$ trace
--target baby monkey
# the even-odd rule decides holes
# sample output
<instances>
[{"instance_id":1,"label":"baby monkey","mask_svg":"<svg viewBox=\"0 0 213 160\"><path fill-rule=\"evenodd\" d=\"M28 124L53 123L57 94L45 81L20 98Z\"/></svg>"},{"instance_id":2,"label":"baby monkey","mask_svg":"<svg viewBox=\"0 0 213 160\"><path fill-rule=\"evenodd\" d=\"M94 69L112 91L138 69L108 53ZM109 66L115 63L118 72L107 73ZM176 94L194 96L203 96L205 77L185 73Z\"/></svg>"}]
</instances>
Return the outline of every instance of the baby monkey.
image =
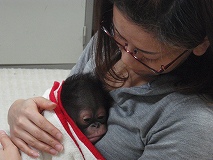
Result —
<instances>
[{"instance_id":1,"label":"baby monkey","mask_svg":"<svg viewBox=\"0 0 213 160\"><path fill-rule=\"evenodd\" d=\"M107 130L107 121L109 109L111 105L112 101L111 97L104 87L100 80L99 80L89 73L85 74L76 74L71 76L66 79L62 85L61 96L61 101L63 106L67 113L72 119L89 140L94 144L103 137Z\"/></svg>"}]
</instances>

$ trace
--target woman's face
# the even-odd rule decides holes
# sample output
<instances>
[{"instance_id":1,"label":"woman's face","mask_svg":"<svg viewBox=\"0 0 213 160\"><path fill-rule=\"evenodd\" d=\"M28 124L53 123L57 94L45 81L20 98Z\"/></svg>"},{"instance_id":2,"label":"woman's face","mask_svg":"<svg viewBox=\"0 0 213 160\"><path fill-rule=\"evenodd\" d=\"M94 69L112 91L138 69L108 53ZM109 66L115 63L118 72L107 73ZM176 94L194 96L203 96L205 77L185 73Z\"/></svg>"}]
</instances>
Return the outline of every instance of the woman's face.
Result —
<instances>
[{"instance_id":1,"label":"woman's face","mask_svg":"<svg viewBox=\"0 0 213 160\"><path fill-rule=\"evenodd\" d=\"M129 45L125 48L133 53L135 49L140 52L136 53L139 55L141 61L150 67L158 71L161 67L161 65L166 65L175 59L182 53L187 49L180 49L169 47L164 44L160 42L151 34L142 29L141 26L139 26L130 21L120 12L116 6L114 6L113 11L114 36L115 40L123 44L127 44ZM146 75L153 75L154 73L148 68L139 62L140 61L135 60L133 56L128 53L121 47L120 48L122 52L121 61L137 74ZM179 64L187 58L189 54L189 52L187 52L173 64L165 71L162 73L166 73L172 70Z\"/></svg>"}]
</instances>

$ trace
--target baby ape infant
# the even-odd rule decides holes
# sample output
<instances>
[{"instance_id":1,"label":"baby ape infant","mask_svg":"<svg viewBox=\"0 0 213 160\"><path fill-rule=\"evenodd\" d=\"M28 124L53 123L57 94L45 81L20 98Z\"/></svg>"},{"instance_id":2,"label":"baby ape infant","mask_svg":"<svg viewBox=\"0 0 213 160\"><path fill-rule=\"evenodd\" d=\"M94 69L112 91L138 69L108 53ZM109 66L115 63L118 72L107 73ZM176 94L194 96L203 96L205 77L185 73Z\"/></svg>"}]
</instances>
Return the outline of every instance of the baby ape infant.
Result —
<instances>
[{"instance_id":1,"label":"baby ape infant","mask_svg":"<svg viewBox=\"0 0 213 160\"><path fill-rule=\"evenodd\" d=\"M64 147L63 152L61 152L55 156L49 154L38 150L40 156L35 160L60 160L64 159L75 160L83 160L87 159L90 160L97 159L104 160L103 156L100 154L93 144L100 140L107 131L107 121L109 109L111 105L112 101L111 97L102 84L99 80L92 75L88 73L89 74L79 74L73 75L61 83L55 82L51 90L47 90L43 96L44 97L49 99L54 102L58 105L54 111L49 111L45 110L43 114L46 118L62 132L63 138L62 143ZM26 153L21 152L22 160L32 160L35 158L29 157Z\"/></svg>"},{"instance_id":2,"label":"baby ape infant","mask_svg":"<svg viewBox=\"0 0 213 160\"><path fill-rule=\"evenodd\" d=\"M111 104L111 98L108 93L104 88L101 82L95 77L88 73L89 74L77 74L67 78L62 85L61 96L61 100L62 104L68 115L69 115L79 128L93 144L97 142L107 131L107 125L108 111Z\"/></svg>"}]
</instances>

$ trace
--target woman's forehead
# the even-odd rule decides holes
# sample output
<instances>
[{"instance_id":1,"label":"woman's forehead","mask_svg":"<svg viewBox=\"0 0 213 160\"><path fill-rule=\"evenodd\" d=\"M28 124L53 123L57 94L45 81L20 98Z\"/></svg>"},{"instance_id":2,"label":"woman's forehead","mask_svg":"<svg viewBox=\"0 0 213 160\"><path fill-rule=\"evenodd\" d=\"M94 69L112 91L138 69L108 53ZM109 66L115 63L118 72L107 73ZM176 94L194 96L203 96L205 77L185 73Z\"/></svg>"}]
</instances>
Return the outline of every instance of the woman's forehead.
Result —
<instances>
[{"instance_id":1,"label":"woman's forehead","mask_svg":"<svg viewBox=\"0 0 213 160\"><path fill-rule=\"evenodd\" d=\"M163 43L159 42L155 36L153 34L149 33L144 29L141 26L137 25L131 21L125 16L122 13L115 5L113 8L113 22L116 29L123 38L130 44L134 45L136 48L147 51L148 52L158 52L164 48L165 46Z\"/></svg>"}]
</instances>

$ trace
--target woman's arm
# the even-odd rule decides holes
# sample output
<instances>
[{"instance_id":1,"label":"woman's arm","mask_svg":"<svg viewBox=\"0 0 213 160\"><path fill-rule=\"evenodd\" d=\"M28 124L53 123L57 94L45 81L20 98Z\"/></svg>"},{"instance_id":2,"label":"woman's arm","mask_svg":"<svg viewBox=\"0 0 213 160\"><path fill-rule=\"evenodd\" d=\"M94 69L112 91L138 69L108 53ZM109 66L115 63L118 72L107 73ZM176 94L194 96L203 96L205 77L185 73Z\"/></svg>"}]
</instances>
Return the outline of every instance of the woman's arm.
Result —
<instances>
[{"instance_id":1,"label":"woman's arm","mask_svg":"<svg viewBox=\"0 0 213 160\"><path fill-rule=\"evenodd\" d=\"M0 160L21 160L21 157L17 147L15 146L7 135L4 131L0 131L0 143L2 146L0 148Z\"/></svg>"},{"instance_id":2,"label":"woman's arm","mask_svg":"<svg viewBox=\"0 0 213 160\"><path fill-rule=\"evenodd\" d=\"M55 108L56 104L42 97L35 97L37 98L33 98L25 100L21 100L21 99L14 102L10 108L8 114L8 122L10 126L10 129L11 139L16 146L21 150L30 156L34 157L38 157L38 153L30 148L28 145L29 145L39 150L47 152L54 155L63 150L63 146L60 143L61 138L62 140L62 135L60 131L44 118L40 113L44 110L51 110Z\"/></svg>"},{"instance_id":3,"label":"woman's arm","mask_svg":"<svg viewBox=\"0 0 213 160\"><path fill-rule=\"evenodd\" d=\"M37 149L54 155L61 151L63 148L59 143L62 137L61 132L45 119L40 113L44 110L50 110L55 109L56 105L50 101L46 99L41 97L36 97L38 98L33 98L25 100L18 100L13 103L8 113L8 122L10 126L11 138L14 143L20 150L24 152L30 156L37 157L37 153L27 146L29 145ZM93 55L95 46L94 41L95 37L90 39L90 41L84 50L78 61L71 71L70 75L77 73L81 73L92 72L94 68L94 62L92 56Z\"/></svg>"}]
</instances>

